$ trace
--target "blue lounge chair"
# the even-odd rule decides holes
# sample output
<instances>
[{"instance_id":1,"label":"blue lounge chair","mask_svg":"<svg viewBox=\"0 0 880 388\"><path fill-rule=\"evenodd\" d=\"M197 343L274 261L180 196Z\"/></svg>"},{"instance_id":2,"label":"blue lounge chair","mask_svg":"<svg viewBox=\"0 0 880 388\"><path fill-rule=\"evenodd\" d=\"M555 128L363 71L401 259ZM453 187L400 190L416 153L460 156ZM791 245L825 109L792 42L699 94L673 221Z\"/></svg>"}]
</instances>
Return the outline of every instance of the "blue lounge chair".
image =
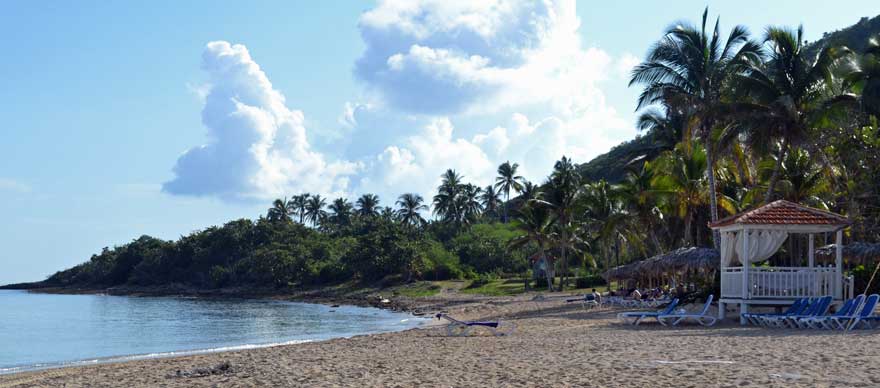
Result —
<instances>
[{"instance_id":1,"label":"blue lounge chair","mask_svg":"<svg viewBox=\"0 0 880 388\"><path fill-rule=\"evenodd\" d=\"M833 296L823 296L816 301L813 305L814 307L808 312L799 315L781 316L777 319L777 323L778 327L789 328L798 328L798 321L799 319L816 317L825 316L827 313L833 300Z\"/></svg>"},{"instance_id":2,"label":"blue lounge chair","mask_svg":"<svg viewBox=\"0 0 880 388\"><path fill-rule=\"evenodd\" d=\"M802 313L805 308L809 305L809 298L801 298L794 301L782 315L797 315ZM763 325L762 317L781 315L777 313L746 313L740 315L746 319L748 323L757 326Z\"/></svg>"},{"instance_id":3,"label":"blue lounge chair","mask_svg":"<svg viewBox=\"0 0 880 388\"><path fill-rule=\"evenodd\" d=\"M796 314L769 314L758 317L763 326L772 327L782 327L783 319L792 316L814 316L814 311L820 306L819 304L823 297L820 297L807 300L802 307L801 311Z\"/></svg>"},{"instance_id":4,"label":"blue lounge chair","mask_svg":"<svg viewBox=\"0 0 880 388\"><path fill-rule=\"evenodd\" d=\"M708 311L714 298L714 295L709 295L701 311L697 313L674 313L661 315L657 317L658 322L665 326L670 324L676 327L679 323L691 320L703 326L712 326L717 322L717 318L709 314Z\"/></svg>"},{"instance_id":5,"label":"blue lounge chair","mask_svg":"<svg viewBox=\"0 0 880 388\"><path fill-rule=\"evenodd\" d=\"M850 315L837 317L829 317L828 325L832 328L842 330L848 330L852 328L856 328L860 325L866 325L871 321L871 317L880 299L880 295L872 294L866 298L864 303L857 311Z\"/></svg>"},{"instance_id":6,"label":"blue lounge chair","mask_svg":"<svg viewBox=\"0 0 880 388\"><path fill-rule=\"evenodd\" d=\"M448 336L467 336L471 328L478 327L483 327L489 330L493 335L498 336L510 335L515 330L516 326L510 322L494 321L462 321L455 319L444 313L438 313L436 316L437 319L444 319L450 322L446 327Z\"/></svg>"},{"instance_id":7,"label":"blue lounge chair","mask_svg":"<svg viewBox=\"0 0 880 388\"><path fill-rule=\"evenodd\" d=\"M802 328L821 329L827 330L833 328L828 325L828 323L832 317L842 317L854 314L864 301L865 295L858 295L857 297L847 300L840 309L833 314L824 316L802 318L798 320L798 326Z\"/></svg>"},{"instance_id":8,"label":"blue lounge chair","mask_svg":"<svg viewBox=\"0 0 880 388\"><path fill-rule=\"evenodd\" d=\"M618 314L618 317L623 323L637 326L646 319L651 318L657 318L662 315L667 315L672 313L679 303L679 299L675 298L663 310L657 311L626 312Z\"/></svg>"}]
</instances>

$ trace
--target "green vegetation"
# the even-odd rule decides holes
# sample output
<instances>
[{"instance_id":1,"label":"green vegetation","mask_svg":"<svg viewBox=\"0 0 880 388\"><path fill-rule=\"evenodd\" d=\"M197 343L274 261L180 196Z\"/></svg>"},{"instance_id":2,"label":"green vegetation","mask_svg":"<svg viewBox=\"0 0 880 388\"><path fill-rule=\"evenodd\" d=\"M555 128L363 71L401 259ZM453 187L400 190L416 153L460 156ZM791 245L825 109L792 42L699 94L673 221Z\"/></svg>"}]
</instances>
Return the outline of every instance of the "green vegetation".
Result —
<instances>
[{"instance_id":1,"label":"green vegetation","mask_svg":"<svg viewBox=\"0 0 880 388\"><path fill-rule=\"evenodd\" d=\"M536 274L544 284L590 288L604 283L596 275L605 269L683 246L711 246L717 243L706 223L781 198L845 214L855 222L848 239L880 242L880 137L877 130L880 111L880 36L880 19L864 20L854 27L828 35L812 46L803 42L803 28L769 27L762 36L752 36L740 25L725 33L704 12L700 25L675 24L655 43L644 61L632 72L631 85L643 90L636 105L641 111L638 127L647 133L580 167L563 155L543 183L529 182L517 174L518 163L501 163L494 185L480 187L452 169L445 171L430 204L434 216L427 220L428 203L419 194L403 194L388 208L377 195L364 194L352 203L344 197L333 200L306 193L276 200L266 214L255 221L244 219L198 231L171 242L145 236L93 256L88 262L52 275L43 285L97 287L125 285L146 286L176 284L205 288L238 286L283 289L337 284L352 281L384 284L413 283L396 289L401 295L424 296L440 292L446 279L472 280L461 292L508 296L525 290L524 279Z\"/></svg>"}]
</instances>

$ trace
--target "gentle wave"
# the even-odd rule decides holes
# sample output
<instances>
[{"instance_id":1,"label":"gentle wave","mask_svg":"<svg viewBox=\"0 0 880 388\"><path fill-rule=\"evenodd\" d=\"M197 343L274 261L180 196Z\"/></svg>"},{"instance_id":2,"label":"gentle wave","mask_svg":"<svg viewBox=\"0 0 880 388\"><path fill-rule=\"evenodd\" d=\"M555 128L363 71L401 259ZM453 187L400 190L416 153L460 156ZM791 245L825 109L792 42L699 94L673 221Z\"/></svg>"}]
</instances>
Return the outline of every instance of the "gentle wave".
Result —
<instances>
[{"instance_id":1,"label":"gentle wave","mask_svg":"<svg viewBox=\"0 0 880 388\"><path fill-rule=\"evenodd\" d=\"M247 350L299 344L313 342L313 340L291 340L282 342L259 344L250 344L227 346L205 349L162 352L143 354L118 356L54 363L45 363L29 365L0 368L0 375L47 369L100 364L131 361L203 354L231 351Z\"/></svg>"}]
</instances>

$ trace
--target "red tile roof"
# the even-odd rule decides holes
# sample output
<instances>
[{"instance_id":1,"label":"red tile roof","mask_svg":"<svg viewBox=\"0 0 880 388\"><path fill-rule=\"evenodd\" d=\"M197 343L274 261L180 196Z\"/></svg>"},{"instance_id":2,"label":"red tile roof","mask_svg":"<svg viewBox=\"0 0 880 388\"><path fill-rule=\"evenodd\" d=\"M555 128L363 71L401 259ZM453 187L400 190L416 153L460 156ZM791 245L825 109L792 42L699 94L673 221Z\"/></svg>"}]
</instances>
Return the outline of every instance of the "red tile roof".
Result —
<instances>
[{"instance_id":1,"label":"red tile roof","mask_svg":"<svg viewBox=\"0 0 880 388\"><path fill-rule=\"evenodd\" d=\"M717 228L737 224L752 224L801 225L847 225L851 223L846 217L826 211L809 207L783 200L779 200L758 208L725 218L709 224L709 228Z\"/></svg>"}]
</instances>

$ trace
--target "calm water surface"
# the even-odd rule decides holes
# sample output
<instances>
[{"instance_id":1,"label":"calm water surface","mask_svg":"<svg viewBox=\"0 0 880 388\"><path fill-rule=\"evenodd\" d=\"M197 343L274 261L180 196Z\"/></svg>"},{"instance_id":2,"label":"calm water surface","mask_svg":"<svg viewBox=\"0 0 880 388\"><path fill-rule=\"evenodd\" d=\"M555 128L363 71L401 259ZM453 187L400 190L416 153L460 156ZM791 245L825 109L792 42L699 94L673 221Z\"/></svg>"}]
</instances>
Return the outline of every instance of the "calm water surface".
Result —
<instances>
[{"instance_id":1,"label":"calm water surface","mask_svg":"<svg viewBox=\"0 0 880 388\"><path fill-rule=\"evenodd\" d=\"M171 297L131 297L92 295L56 295L0 290L0 374L40 368L257 347L408 329L419 325L423 320L407 314L372 308L345 306L334 308L322 305L266 300L225 300Z\"/></svg>"}]
</instances>

